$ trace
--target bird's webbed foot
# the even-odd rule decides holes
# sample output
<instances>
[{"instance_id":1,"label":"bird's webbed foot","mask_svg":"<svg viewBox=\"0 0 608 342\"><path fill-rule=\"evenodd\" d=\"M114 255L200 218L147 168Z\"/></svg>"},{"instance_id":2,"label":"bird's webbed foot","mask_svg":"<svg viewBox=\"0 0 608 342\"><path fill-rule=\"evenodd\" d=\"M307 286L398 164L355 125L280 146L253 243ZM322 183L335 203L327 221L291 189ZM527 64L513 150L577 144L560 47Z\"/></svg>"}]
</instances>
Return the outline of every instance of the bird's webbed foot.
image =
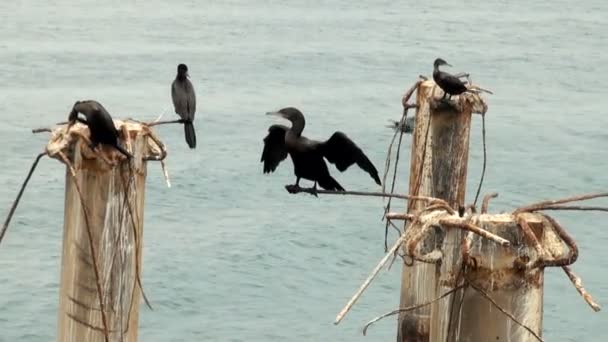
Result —
<instances>
[{"instance_id":1,"label":"bird's webbed foot","mask_svg":"<svg viewBox=\"0 0 608 342\"><path fill-rule=\"evenodd\" d=\"M310 194L316 197L318 197L317 187L317 183L315 182L313 186L314 187L309 188L309 190Z\"/></svg>"},{"instance_id":2,"label":"bird's webbed foot","mask_svg":"<svg viewBox=\"0 0 608 342\"><path fill-rule=\"evenodd\" d=\"M289 185L285 185L285 188L288 192L292 194L296 194L296 193L300 192L301 188L298 184L293 184Z\"/></svg>"}]
</instances>

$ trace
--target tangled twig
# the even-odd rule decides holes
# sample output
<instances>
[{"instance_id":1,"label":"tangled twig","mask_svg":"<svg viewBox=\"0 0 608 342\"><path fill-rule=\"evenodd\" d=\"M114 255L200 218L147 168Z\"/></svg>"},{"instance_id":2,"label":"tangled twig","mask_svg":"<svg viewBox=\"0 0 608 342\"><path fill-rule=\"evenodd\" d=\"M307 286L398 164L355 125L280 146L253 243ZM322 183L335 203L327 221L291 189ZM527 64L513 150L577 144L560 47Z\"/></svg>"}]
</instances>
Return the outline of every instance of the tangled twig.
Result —
<instances>
[{"instance_id":1,"label":"tangled twig","mask_svg":"<svg viewBox=\"0 0 608 342\"><path fill-rule=\"evenodd\" d=\"M20 189L18 194L11 207L0 232L0 243L1 243L16 209L28 183L41 158L48 153L44 152L38 155L34 161Z\"/></svg>"}]
</instances>

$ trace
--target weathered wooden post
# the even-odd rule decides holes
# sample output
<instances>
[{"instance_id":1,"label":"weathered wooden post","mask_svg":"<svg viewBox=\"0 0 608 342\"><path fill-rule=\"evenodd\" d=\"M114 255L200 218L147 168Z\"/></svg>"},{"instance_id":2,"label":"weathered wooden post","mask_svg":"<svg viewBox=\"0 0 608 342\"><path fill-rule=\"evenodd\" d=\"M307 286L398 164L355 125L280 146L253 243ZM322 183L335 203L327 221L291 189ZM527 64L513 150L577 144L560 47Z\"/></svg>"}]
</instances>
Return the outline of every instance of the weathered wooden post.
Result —
<instances>
[{"instance_id":1,"label":"weathered wooden post","mask_svg":"<svg viewBox=\"0 0 608 342\"><path fill-rule=\"evenodd\" d=\"M412 145L409 186L409 195L429 196L443 199L454 208L464 204L468 159L470 125L473 109L486 106L483 102L474 103L472 97L462 96L458 98L457 109L434 99L444 94L431 80L420 83L417 92L417 101L416 122ZM435 299L437 290L437 266L433 263L424 262L413 260L411 265L404 265L402 279L400 307L406 307ZM431 306L426 306L419 309L400 314L398 326L398 341L429 341ZM443 239L442 232L438 231L425 241L425 250L431 251L439 247ZM419 201L408 201L408 213L415 213L424 207L424 203Z\"/></svg>"},{"instance_id":2,"label":"weathered wooden post","mask_svg":"<svg viewBox=\"0 0 608 342\"><path fill-rule=\"evenodd\" d=\"M115 121L122 138L134 156L131 162L124 159L112 160L120 157L113 149L103 146L101 150L93 153L84 142L88 134L86 126L77 124L67 133L65 126L53 129L51 141L47 144L47 154L67 164L64 223L64 230L58 322L58 342L137 341L138 332L139 300L141 293L139 278L141 267L144 197L147 160L162 160L166 154L163 146L146 125L140 123Z\"/></svg>"}]
</instances>

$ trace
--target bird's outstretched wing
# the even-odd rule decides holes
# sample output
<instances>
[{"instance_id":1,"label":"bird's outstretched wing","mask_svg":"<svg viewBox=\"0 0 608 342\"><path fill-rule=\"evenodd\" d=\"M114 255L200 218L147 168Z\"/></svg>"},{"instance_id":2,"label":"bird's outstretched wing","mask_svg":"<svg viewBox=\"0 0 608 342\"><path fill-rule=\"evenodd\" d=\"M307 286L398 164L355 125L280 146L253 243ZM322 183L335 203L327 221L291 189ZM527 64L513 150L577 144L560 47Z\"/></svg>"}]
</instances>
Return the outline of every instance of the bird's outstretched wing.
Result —
<instances>
[{"instance_id":1,"label":"bird's outstretched wing","mask_svg":"<svg viewBox=\"0 0 608 342\"><path fill-rule=\"evenodd\" d=\"M263 168L264 173L274 172L281 161L285 160L288 154L285 142L285 134L289 128L282 125L271 125L268 130L268 135L263 139L264 143L264 147L260 161L264 163Z\"/></svg>"},{"instance_id":2,"label":"bird's outstretched wing","mask_svg":"<svg viewBox=\"0 0 608 342\"><path fill-rule=\"evenodd\" d=\"M321 148L324 156L330 163L335 164L338 170L342 172L355 163L372 177L378 185L381 185L377 170L373 164L358 146L342 132L335 132L328 140L320 144L319 148Z\"/></svg>"}]
</instances>

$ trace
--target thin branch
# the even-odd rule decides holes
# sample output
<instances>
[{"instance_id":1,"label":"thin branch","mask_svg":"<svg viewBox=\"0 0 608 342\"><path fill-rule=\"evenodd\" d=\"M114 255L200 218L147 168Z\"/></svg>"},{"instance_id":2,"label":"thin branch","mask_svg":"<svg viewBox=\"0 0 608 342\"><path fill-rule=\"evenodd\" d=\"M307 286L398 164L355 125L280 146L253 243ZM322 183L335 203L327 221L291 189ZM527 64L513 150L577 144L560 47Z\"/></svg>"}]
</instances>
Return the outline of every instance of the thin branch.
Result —
<instances>
[{"instance_id":1,"label":"thin branch","mask_svg":"<svg viewBox=\"0 0 608 342\"><path fill-rule=\"evenodd\" d=\"M507 240L486 230L469 223L455 222L449 219L440 219L439 222L441 225L445 225L469 231L478 235L482 237L493 241L505 247L510 246L511 242Z\"/></svg>"},{"instance_id":2,"label":"thin branch","mask_svg":"<svg viewBox=\"0 0 608 342\"><path fill-rule=\"evenodd\" d=\"M562 268L570 280L577 290L592 309L596 312L600 311L601 307L595 302L590 294L586 292L586 291L582 285L582 280L572 272L569 266L563 266Z\"/></svg>"},{"instance_id":3,"label":"thin branch","mask_svg":"<svg viewBox=\"0 0 608 342\"><path fill-rule=\"evenodd\" d=\"M27 185L37 165L42 157L48 153L44 152L38 155L31 166L29 171L24 182L21 187L18 194L11 207L0 232L0 244L7 230L11 220L17 207Z\"/></svg>"},{"instance_id":4,"label":"thin branch","mask_svg":"<svg viewBox=\"0 0 608 342\"><path fill-rule=\"evenodd\" d=\"M416 215L404 213L397 213L389 212L391 213L387 213L385 216L387 220L413 220L416 216Z\"/></svg>"},{"instance_id":5,"label":"thin branch","mask_svg":"<svg viewBox=\"0 0 608 342\"><path fill-rule=\"evenodd\" d=\"M156 121L148 123L145 124L148 126L154 126L168 124L181 124L184 122L181 120L170 120L166 121Z\"/></svg>"},{"instance_id":6,"label":"thin branch","mask_svg":"<svg viewBox=\"0 0 608 342\"><path fill-rule=\"evenodd\" d=\"M608 197L608 192L604 192L602 193L598 193L581 195L555 200L548 200L531 204L523 207L521 207L515 210L514 213L515 214L522 212L528 212L532 211L539 210L538 208L542 208L548 206L567 203L571 202L582 201L597 198L604 197Z\"/></svg>"},{"instance_id":7,"label":"thin branch","mask_svg":"<svg viewBox=\"0 0 608 342\"><path fill-rule=\"evenodd\" d=\"M601 211L608 212L608 207L590 206L574 206L552 205L546 205L548 206L539 207L534 209L534 211L551 210L563 210L584 211Z\"/></svg>"},{"instance_id":8,"label":"thin branch","mask_svg":"<svg viewBox=\"0 0 608 342\"><path fill-rule=\"evenodd\" d=\"M336 325L340 323L341 321L360 297L390 258L390 256L394 254L401 245L405 238L405 234L399 238L372 271L371 273L344 307L339 313L336 318L334 324Z\"/></svg>"},{"instance_id":9,"label":"thin branch","mask_svg":"<svg viewBox=\"0 0 608 342\"><path fill-rule=\"evenodd\" d=\"M517 320L513 315L505 310L497 303L482 289L472 283L468 284L477 291L495 307L502 313L508 317L514 322L525 329L531 334L539 341L543 342L544 340L535 332L530 328Z\"/></svg>"},{"instance_id":10,"label":"thin branch","mask_svg":"<svg viewBox=\"0 0 608 342\"><path fill-rule=\"evenodd\" d=\"M482 114L482 132L483 154L483 161L482 172L480 180L474 202L473 204L476 206L483 183L485 175L486 169L487 159L486 138L485 118L485 114Z\"/></svg>"},{"instance_id":11,"label":"thin branch","mask_svg":"<svg viewBox=\"0 0 608 342\"><path fill-rule=\"evenodd\" d=\"M37 134L35 133L48 132L52 132L53 129L48 127L41 127L43 128L38 128L32 129L32 133ZM67 125L70 122L65 121L64 122L60 122L55 124L55 126Z\"/></svg>"},{"instance_id":12,"label":"thin branch","mask_svg":"<svg viewBox=\"0 0 608 342\"><path fill-rule=\"evenodd\" d=\"M424 196L419 196L398 194L394 194L378 192L352 191L343 191L325 190L309 188L289 188L292 190L288 192L295 194L300 193L307 193L313 195L317 194L338 195L352 195L357 196L380 197L388 197L411 200L416 200L428 202L439 200L436 198Z\"/></svg>"},{"instance_id":13,"label":"thin branch","mask_svg":"<svg viewBox=\"0 0 608 342\"><path fill-rule=\"evenodd\" d=\"M430 305L461 289L465 287L464 283L446 292L440 296L426 302L402 308L397 309L377 317L366 323L363 329L363 335L366 335L368 327L384 318L397 314L414 310Z\"/></svg>"}]
</instances>

